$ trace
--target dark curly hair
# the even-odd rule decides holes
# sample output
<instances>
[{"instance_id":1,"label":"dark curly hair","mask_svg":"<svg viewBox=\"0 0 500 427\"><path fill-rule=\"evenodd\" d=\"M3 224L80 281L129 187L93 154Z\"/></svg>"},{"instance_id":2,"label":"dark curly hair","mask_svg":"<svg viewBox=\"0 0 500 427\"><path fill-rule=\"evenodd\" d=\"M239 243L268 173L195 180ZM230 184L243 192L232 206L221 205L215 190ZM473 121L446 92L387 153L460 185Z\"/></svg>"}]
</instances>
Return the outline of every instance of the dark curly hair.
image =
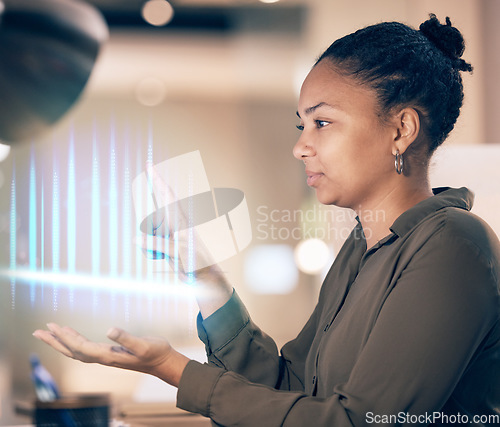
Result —
<instances>
[{"instance_id":1,"label":"dark curly hair","mask_svg":"<svg viewBox=\"0 0 500 427\"><path fill-rule=\"evenodd\" d=\"M423 132L427 137L429 156L444 141L453 128L459 115L463 100L463 86L460 71L472 72L472 66L461 58L465 47L464 40L459 30L453 27L448 16L445 24L441 24L434 14L430 14L430 19L421 24L419 30L398 22L386 22L366 27L335 41L319 58L315 65L325 59L329 60L338 72L352 77L375 90L381 110L381 116L385 117L396 108L413 107L420 115Z\"/></svg>"}]
</instances>

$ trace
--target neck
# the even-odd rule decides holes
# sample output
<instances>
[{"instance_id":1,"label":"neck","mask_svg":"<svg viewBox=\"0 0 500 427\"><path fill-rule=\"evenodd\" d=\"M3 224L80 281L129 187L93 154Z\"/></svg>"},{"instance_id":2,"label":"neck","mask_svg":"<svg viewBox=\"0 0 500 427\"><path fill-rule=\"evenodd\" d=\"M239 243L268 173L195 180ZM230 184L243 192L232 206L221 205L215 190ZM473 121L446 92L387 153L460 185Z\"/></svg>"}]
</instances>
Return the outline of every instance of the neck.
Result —
<instances>
[{"instance_id":1,"label":"neck","mask_svg":"<svg viewBox=\"0 0 500 427\"><path fill-rule=\"evenodd\" d=\"M426 179L416 186L411 180L404 178L399 183L388 190L359 205L355 210L363 227L364 232L366 237L367 249L371 248L380 240L390 233L390 227L397 218L403 213L420 202L434 195Z\"/></svg>"}]
</instances>

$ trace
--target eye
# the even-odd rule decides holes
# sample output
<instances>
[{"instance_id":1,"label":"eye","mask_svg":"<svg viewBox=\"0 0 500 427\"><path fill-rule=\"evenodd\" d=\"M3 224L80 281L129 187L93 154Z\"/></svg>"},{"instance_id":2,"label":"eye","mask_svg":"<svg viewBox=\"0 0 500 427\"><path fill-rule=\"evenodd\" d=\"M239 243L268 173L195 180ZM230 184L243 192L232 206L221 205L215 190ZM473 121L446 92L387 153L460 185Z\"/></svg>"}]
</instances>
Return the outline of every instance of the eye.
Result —
<instances>
[{"instance_id":1,"label":"eye","mask_svg":"<svg viewBox=\"0 0 500 427\"><path fill-rule=\"evenodd\" d=\"M322 128L328 125L329 123L330 125L330 122L322 120L315 120L316 127L318 128Z\"/></svg>"},{"instance_id":2,"label":"eye","mask_svg":"<svg viewBox=\"0 0 500 427\"><path fill-rule=\"evenodd\" d=\"M299 131L303 131L304 130L304 126L302 125L296 125L296 127Z\"/></svg>"}]
</instances>

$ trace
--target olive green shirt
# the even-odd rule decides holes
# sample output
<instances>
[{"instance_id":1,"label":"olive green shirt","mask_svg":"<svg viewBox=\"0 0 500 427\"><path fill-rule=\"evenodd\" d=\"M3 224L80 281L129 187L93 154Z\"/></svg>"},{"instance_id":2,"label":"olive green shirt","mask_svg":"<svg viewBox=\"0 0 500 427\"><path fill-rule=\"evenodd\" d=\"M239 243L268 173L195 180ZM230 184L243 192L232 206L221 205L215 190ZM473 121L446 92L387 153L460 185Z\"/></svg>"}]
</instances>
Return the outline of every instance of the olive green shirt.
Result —
<instances>
[{"instance_id":1,"label":"olive green shirt","mask_svg":"<svg viewBox=\"0 0 500 427\"><path fill-rule=\"evenodd\" d=\"M236 293L225 305L205 320L198 317L199 336L206 345L208 364L190 361L181 378L177 399L179 407L211 418L214 423L225 426L328 426L422 424L466 421L474 426L500 423L500 320L499 271L500 249L497 236L483 221L470 212L474 195L466 189L434 189L435 196L423 201L402 214L390 228L391 233L367 251L361 224L357 225L343 246L324 281L316 308L297 338L285 345L279 353L274 342L254 324Z\"/></svg>"}]
</instances>

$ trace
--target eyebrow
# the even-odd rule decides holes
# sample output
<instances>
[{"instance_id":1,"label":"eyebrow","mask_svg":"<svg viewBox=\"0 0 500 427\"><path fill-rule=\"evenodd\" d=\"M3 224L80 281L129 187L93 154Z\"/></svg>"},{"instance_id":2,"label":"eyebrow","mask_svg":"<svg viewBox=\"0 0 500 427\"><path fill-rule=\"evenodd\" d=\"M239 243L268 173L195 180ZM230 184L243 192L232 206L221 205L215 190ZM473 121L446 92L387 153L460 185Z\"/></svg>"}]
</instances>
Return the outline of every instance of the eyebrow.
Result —
<instances>
[{"instance_id":1,"label":"eyebrow","mask_svg":"<svg viewBox=\"0 0 500 427\"><path fill-rule=\"evenodd\" d=\"M331 108L335 108L335 107L331 105L324 102L321 102L313 106L309 107L305 110L305 114L308 115L312 113L317 109L323 106L326 106ZM296 111L296 114L300 119L301 117L298 111Z\"/></svg>"}]
</instances>

